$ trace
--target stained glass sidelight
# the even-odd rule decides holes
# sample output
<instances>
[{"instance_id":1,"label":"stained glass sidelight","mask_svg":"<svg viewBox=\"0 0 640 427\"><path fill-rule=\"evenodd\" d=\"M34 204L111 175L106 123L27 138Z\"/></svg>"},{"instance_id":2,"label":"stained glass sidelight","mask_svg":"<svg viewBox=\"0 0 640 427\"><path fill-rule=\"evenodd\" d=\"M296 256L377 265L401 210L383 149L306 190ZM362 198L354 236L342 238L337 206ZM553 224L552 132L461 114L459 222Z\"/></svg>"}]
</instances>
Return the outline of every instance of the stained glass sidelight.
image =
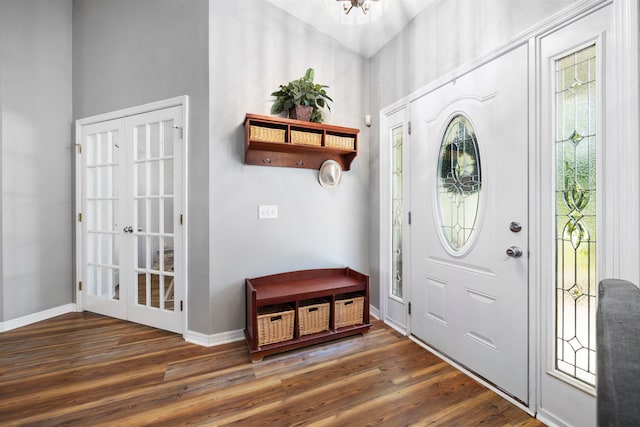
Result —
<instances>
[{"instance_id":1,"label":"stained glass sidelight","mask_svg":"<svg viewBox=\"0 0 640 427\"><path fill-rule=\"evenodd\" d=\"M555 199L556 225L556 369L588 384L595 385L596 355L595 342L596 285L596 48L593 44L556 61L556 195Z\"/></svg>"},{"instance_id":2,"label":"stained glass sidelight","mask_svg":"<svg viewBox=\"0 0 640 427\"><path fill-rule=\"evenodd\" d=\"M441 144L438 165L438 206L441 231L451 250L455 252L462 252L469 242L475 229L479 210L479 200L481 185L481 173L479 152L475 132L469 120L464 115L458 115L451 120L446 130Z\"/></svg>"},{"instance_id":3,"label":"stained glass sidelight","mask_svg":"<svg viewBox=\"0 0 640 427\"><path fill-rule=\"evenodd\" d=\"M402 283L402 245L403 211L402 207L403 203L403 196L402 189L403 181L402 177L403 173L403 129L401 126L392 130L392 232L392 295L402 299L403 294Z\"/></svg>"}]
</instances>

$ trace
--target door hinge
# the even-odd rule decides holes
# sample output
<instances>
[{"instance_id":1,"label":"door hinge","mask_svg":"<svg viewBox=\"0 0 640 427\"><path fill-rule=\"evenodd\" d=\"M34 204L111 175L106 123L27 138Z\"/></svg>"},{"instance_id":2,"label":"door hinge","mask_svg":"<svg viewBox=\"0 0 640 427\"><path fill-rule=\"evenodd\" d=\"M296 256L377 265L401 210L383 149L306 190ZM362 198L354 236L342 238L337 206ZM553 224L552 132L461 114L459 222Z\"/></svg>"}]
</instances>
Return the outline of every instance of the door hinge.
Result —
<instances>
[{"instance_id":1,"label":"door hinge","mask_svg":"<svg viewBox=\"0 0 640 427\"><path fill-rule=\"evenodd\" d=\"M82 154L82 145L80 144L76 144L76 145L78 149L78 154Z\"/></svg>"},{"instance_id":2,"label":"door hinge","mask_svg":"<svg viewBox=\"0 0 640 427\"><path fill-rule=\"evenodd\" d=\"M183 216L184 215L180 214L179 219L179 224L182 225L183 225Z\"/></svg>"},{"instance_id":3,"label":"door hinge","mask_svg":"<svg viewBox=\"0 0 640 427\"><path fill-rule=\"evenodd\" d=\"M181 299L180 304L180 311L182 312L184 309L183 299L182 301Z\"/></svg>"},{"instance_id":4,"label":"door hinge","mask_svg":"<svg viewBox=\"0 0 640 427\"><path fill-rule=\"evenodd\" d=\"M174 126L172 127L178 130L179 138L182 139L183 139L183 127L178 126Z\"/></svg>"},{"instance_id":5,"label":"door hinge","mask_svg":"<svg viewBox=\"0 0 640 427\"><path fill-rule=\"evenodd\" d=\"M408 302L408 314L411 315L411 302Z\"/></svg>"},{"instance_id":6,"label":"door hinge","mask_svg":"<svg viewBox=\"0 0 640 427\"><path fill-rule=\"evenodd\" d=\"M78 213L78 222L82 222L82 213Z\"/></svg>"},{"instance_id":7,"label":"door hinge","mask_svg":"<svg viewBox=\"0 0 640 427\"><path fill-rule=\"evenodd\" d=\"M410 136L412 132L411 121L408 121L407 128L408 126L408 133Z\"/></svg>"},{"instance_id":8,"label":"door hinge","mask_svg":"<svg viewBox=\"0 0 640 427\"><path fill-rule=\"evenodd\" d=\"M411 212L408 212L408 224L411 225L412 221L412 217Z\"/></svg>"},{"instance_id":9,"label":"door hinge","mask_svg":"<svg viewBox=\"0 0 640 427\"><path fill-rule=\"evenodd\" d=\"M81 291L82 291L82 281L79 281L78 284L78 290Z\"/></svg>"}]
</instances>

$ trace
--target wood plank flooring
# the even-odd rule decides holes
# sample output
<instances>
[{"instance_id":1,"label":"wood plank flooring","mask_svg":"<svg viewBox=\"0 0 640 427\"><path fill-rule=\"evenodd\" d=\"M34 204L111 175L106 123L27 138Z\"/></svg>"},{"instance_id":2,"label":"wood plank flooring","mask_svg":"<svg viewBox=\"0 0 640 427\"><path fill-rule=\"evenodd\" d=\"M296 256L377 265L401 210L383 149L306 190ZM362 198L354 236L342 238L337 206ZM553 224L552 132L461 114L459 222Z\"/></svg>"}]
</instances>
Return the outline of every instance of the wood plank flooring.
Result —
<instances>
[{"instance_id":1,"label":"wood plank flooring","mask_svg":"<svg viewBox=\"0 0 640 427\"><path fill-rule=\"evenodd\" d=\"M25 425L49 426L68 425L93 426L191 425L286 426L400 426L419 425L472 426L538 426L542 424L511 404L380 322L374 321L370 333L265 358L262 362L251 364L245 342L206 348L187 343L179 335L89 313L73 313L0 334L0 426Z\"/></svg>"}]
</instances>

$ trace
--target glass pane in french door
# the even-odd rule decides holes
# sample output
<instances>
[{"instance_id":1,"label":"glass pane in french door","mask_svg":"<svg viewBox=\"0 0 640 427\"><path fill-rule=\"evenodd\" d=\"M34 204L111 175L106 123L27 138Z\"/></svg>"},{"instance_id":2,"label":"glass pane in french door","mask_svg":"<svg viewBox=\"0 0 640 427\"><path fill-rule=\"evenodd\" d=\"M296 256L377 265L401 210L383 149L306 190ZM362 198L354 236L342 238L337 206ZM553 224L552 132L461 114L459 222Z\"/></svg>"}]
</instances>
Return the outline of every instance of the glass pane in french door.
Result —
<instances>
[{"instance_id":1,"label":"glass pane in french door","mask_svg":"<svg viewBox=\"0 0 640 427\"><path fill-rule=\"evenodd\" d=\"M136 236L136 258L135 264L136 282L135 304L161 310L174 311L174 260L173 256L174 246L174 191L173 168L174 164L173 145L173 119L135 126L134 131L134 173L133 192L136 223L134 229Z\"/></svg>"},{"instance_id":2,"label":"glass pane in french door","mask_svg":"<svg viewBox=\"0 0 640 427\"><path fill-rule=\"evenodd\" d=\"M118 240L120 211L121 206L119 188L121 168L119 132L112 130L87 135L84 145L86 152L86 245L86 275L87 295L104 299L119 300L120 269Z\"/></svg>"}]
</instances>

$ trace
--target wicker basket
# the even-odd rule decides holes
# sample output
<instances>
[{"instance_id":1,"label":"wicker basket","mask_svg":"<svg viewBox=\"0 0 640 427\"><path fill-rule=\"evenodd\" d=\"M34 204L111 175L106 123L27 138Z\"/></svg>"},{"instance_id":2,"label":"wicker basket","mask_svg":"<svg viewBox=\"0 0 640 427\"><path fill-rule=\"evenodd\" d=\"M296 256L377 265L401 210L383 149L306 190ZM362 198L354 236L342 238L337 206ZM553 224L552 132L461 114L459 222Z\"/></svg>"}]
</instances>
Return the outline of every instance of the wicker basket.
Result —
<instances>
[{"instance_id":1,"label":"wicker basket","mask_svg":"<svg viewBox=\"0 0 640 427\"><path fill-rule=\"evenodd\" d=\"M258 327L258 346L289 340L293 339L294 324L295 310L288 306L270 306L261 308L257 317Z\"/></svg>"},{"instance_id":2,"label":"wicker basket","mask_svg":"<svg viewBox=\"0 0 640 427\"><path fill-rule=\"evenodd\" d=\"M253 140L284 143L285 141L285 129L271 128L252 125L250 127L250 139Z\"/></svg>"},{"instance_id":3,"label":"wicker basket","mask_svg":"<svg viewBox=\"0 0 640 427\"><path fill-rule=\"evenodd\" d=\"M325 146L335 148L347 150L355 150L355 138L351 137L346 137L335 135L326 134L326 139Z\"/></svg>"},{"instance_id":4,"label":"wicker basket","mask_svg":"<svg viewBox=\"0 0 640 427\"><path fill-rule=\"evenodd\" d=\"M329 330L329 323L330 303L324 300L313 300L303 303L298 309L298 313L299 331L300 335L306 335L328 330Z\"/></svg>"},{"instance_id":5,"label":"wicker basket","mask_svg":"<svg viewBox=\"0 0 640 427\"><path fill-rule=\"evenodd\" d=\"M317 146L321 146L322 135L321 133L305 132L301 131L291 130L291 141L293 144L297 144Z\"/></svg>"},{"instance_id":6,"label":"wicker basket","mask_svg":"<svg viewBox=\"0 0 640 427\"><path fill-rule=\"evenodd\" d=\"M363 318L364 296L356 294L348 294L344 295L338 296L334 304L335 312L335 329L339 328L363 323Z\"/></svg>"}]
</instances>

